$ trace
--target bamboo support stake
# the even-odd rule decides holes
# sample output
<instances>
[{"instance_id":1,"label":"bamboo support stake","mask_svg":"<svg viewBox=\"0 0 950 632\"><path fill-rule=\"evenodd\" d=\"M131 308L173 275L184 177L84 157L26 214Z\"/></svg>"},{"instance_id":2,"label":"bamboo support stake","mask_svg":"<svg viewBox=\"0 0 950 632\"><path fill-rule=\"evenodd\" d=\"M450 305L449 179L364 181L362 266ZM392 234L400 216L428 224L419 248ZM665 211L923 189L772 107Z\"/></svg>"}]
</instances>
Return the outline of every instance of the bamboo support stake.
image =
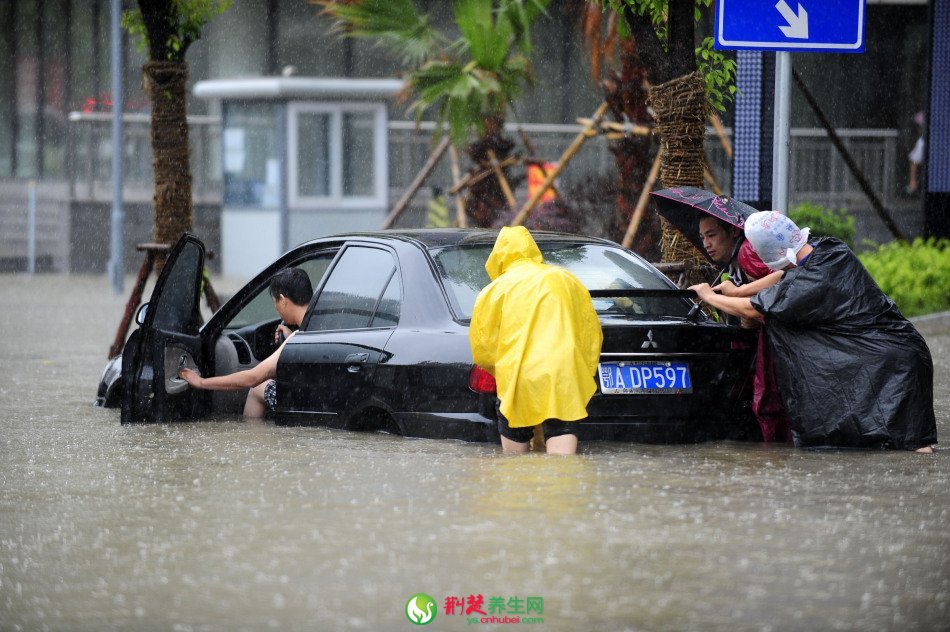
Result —
<instances>
[{"instance_id":1,"label":"bamboo support stake","mask_svg":"<svg viewBox=\"0 0 950 632\"><path fill-rule=\"evenodd\" d=\"M608 135L614 139L624 138L631 135L638 136L648 136L654 134L654 128L649 126L636 125L628 123L620 123L612 121L602 121L600 124L600 130L602 134ZM578 119L582 124L586 123L587 119Z\"/></svg>"},{"instance_id":2,"label":"bamboo support stake","mask_svg":"<svg viewBox=\"0 0 950 632\"><path fill-rule=\"evenodd\" d=\"M493 150L488 149L487 152L492 169L495 175L498 180L507 201L511 209L514 210L517 208L517 201L510 187L510 185L501 168Z\"/></svg>"},{"instance_id":3,"label":"bamboo support stake","mask_svg":"<svg viewBox=\"0 0 950 632\"><path fill-rule=\"evenodd\" d=\"M450 142L450 138L445 136L430 156L428 160L419 172L414 180L386 218L382 224L381 229L387 229L392 227L395 222L404 211L415 194L436 165L449 146Z\"/></svg>"},{"instance_id":4,"label":"bamboo support stake","mask_svg":"<svg viewBox=\"0 0 950 632\"><path fill-rule=\"evenodd\" d=\"M720 119L717 114L712 114L709 119L728 157L731 159L733 158L733 148L730 142Z\"/></svg>"},{"instance_id":5,"label":"bamboo support stake","mask_svg":"<svg viewBox=\"0 0 950 632\"><path fill-rule=\"evenodd\" d=\"M714 176L711 172L708 167L704 167L704 178L706 182L710 185L712 191L717 195L721 196L723 193L721 188L716 180Z\"/></svg>"},{"instance_id":6,"label":"bamboo support stake","mask_svg":"<svg viewBox=\"0 0 950 632\"><path fill-rule=\"evenodd\" d=\"M465 208L465 203L460 191L456 191L453 195L456 206L456 224L463 228L467 226L467 218ZM449 148L451 164L451 173L453 181L453 187L458 184L461 176L458 153L454 145Z\"/></svg>"},{"instance_id":7,"label":"bamboo support stake","mask_svg":"<svg viewBox=\"0 0 950 632\"><path fill-rule=\"evenodd\" d=\"M629 137L629 135L625 133L617 132L606 132L601 134L608 140L615 141L624 139Z\"/></svg>"},{"instance_id":8,"label":"bamboo support stake","mask_svg":"<svg viewBox=\"0 0 950 632\"><path fill-rule=\"evenodd\" d=\"M580 132L561 156L555 169L549 173L542 184L525 204L511 223L512 226L523 225L524 221L535 207L542 196L590 136L596 135L595 129L607 111L609 105L605 101L599 107L590 121Z\"/></svg>"},{"instance_id":9,"label":"bamboo support stake","mask_svg":"<svg viewBox=\"0 0 950 632\"><path fill-rule=\"evenodd\" d=\"M469 174L463 178L449 189L447 193L454 194L459 192L463 189L470 187L493 174L493 170L489 168L473 174ZM503 168L517 164L520 160L515 157L510 157L501 161L499 165Z\"/></svg>"},{"instance_id":10,"label":"bamboo support stake","mask_svg":"<svg viewBox=\"0 0 950 632\"><path fill-rule=\"evenodd\" d=\"M661 164L662 148L657 153L645 184L642 190L630 222L622 242L622 246L629 249L631 246L648 204L649 196L658 178Z\"/></svg>"},{"instance_id":11,"label":"bamboo support stake","mask_svg":"<svg viewBox=\"0 0 950 632\"><path fill-rule=\"evenodd\" d=\"M524 130L519 124L517 132L528 153L528 155L532 157L536 156L535 150L527 134Z\"/></svg>"}]
</instances>

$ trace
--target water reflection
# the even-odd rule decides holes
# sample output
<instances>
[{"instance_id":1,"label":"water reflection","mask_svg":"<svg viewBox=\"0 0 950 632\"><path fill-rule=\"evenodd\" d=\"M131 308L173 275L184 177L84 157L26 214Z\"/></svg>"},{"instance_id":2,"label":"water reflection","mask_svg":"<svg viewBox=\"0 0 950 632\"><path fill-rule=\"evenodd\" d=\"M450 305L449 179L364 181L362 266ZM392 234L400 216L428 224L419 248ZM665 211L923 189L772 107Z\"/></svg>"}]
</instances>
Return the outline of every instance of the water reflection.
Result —
<instances>
[{"instance_id":1,"label":"water reflection","mask_svg":"<svg viewBox=\"0 0 950 632\"><path fill-rule=\"evenodd\" d=\"M411 595L425 591L441 603L448 596L543 597L545 630L762 629L941 629L950 614L950 468L943 452L932 457L901 453L811 452L731 442L679 447L584 443L577 457L510 456L491 446L247 423L235 417L190 424L120 427L116 413L89 406L122 299L89 303L89 296L109 294L106 280L39 278L31 283L0 276L0 330L48 318L55 298L63 325L40 336L0 338L0 629L95 629L106 628L390 630L407 628L403 608ZM932 340L940 393L949 390L948 335ZM435 630L468 628L463 618L439 610ZM948 437L947 400L937 405L940 433Z\"/></svg>"}]
</instances>

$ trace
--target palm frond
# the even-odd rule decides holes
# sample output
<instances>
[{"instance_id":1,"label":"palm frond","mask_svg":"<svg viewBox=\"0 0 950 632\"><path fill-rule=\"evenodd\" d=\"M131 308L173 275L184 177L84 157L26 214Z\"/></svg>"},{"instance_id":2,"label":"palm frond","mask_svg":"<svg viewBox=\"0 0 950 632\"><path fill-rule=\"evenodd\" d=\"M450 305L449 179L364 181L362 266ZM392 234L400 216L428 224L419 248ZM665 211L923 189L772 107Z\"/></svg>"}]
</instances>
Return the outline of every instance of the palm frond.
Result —
<instances>
[{"instance_id":1,"label":"palm frond","mask_svg":"<svg viewBox=\"0 0 950 632\"><path fill-rule=\"evenodd\" d=\"M477 61L480 67L493 71L497 71L509 53L514 31L505 13L495 13L491 2L484 0L454 0L453 7L455 19L472 59Z\"/></svg>"},{"instance_id":2,"label":"palm frond","mask_svg":"<svg viewBox=\"0 0 950 632\"><path fill-rule=\"evenodd\" d=\"M551 0L503 0L500 12L504 13L513 31L515 46L525 55L531 55L532 45L530 35L530 27L539 16L547 14L546 10Z\"/></svg>"},{"instance_id":3,"label":"palm frond","mask_svg":"<svg viewBox=\"0 0 950 632\"><path fill-rule=\"evenodd\" d=\"M484 133L486 119L504 119L508 105L531 79L529 56L531 50L530 27L537 18L545 13L551 0L452 0L452 10L460 35L454 42L429 25L428 16L418 12L412 0L309 0L324 7L324 13L336 18L334 29L347 36L372 38L402 57L406 67L404 96L413 99L407 109L420 121L426 114L436 116L437 136L446 122L457 147L468 142L472 134Z\"/></svg>"},{"instance_id":4,"label":"palm frond","mask_svg":"<svg viewBox=\"0 0 950 632\"><path fill-rule=\"evenodd\" d=\"M411 0L318 0L318 4L324 7L323 13L336 18L333 29L350 37L373 38L408 65L416 65L432 57L440 44L445 41L445 37L430 25L428 15L420 14Z\"/></svg>"},{"instance_id":5,"label":"palm frond","mask_svg":"<svg viewBox=\"0 0 950 632\"><path fill-rule=\"evenodd\" d=\"M434 107L437 112L437 124L448 122L453 142L462 143L473 133L478 134L483 129L486 118L503 114L511 93L515 92L523 79L522 71L517 66L506 73L498 74L485 70L472 61L463 66L458 61L431 61L418 70L410 72L407 77L410 90L418 96L409 108L420 121L424 113Z\"/></svg>"}]
</instances>

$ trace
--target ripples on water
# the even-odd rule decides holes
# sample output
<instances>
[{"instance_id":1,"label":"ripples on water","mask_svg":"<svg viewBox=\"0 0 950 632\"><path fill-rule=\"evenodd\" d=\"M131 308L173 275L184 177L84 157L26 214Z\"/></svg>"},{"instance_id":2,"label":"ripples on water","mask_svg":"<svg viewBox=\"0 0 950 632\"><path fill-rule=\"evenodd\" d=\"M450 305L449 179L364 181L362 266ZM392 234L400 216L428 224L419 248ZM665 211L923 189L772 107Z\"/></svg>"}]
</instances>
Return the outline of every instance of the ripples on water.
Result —
<instances>
[{"instance_id":1,"label":"ripples on water","mask_svg":"<svg viewBox=\"0 0 950 632\"><path fill-rule=\"evenodd\" d=\"M0 277L0 329L9 334L0 343L0 629L170 628L175 629L410 629L402 609L411 595L425 591L441 603L449 596L543 597L544 630L696 629L946 629L950 596L950 469L944 452L931 457L902 453L812 452L732 442L679 447L587 443L576 458L506 457L494 446L276 426L230 418L207 422L121 428L117 413L89 406L123 300L111 296L103 279ZM433 629L466 629L464 617L445 615L441 607ZM939 390L948 391L947 353L936 353ZM941 436L947 436L947 400L937 402ZM948 335L931 341L946 351Z\"/></svg>"}]
</instances>

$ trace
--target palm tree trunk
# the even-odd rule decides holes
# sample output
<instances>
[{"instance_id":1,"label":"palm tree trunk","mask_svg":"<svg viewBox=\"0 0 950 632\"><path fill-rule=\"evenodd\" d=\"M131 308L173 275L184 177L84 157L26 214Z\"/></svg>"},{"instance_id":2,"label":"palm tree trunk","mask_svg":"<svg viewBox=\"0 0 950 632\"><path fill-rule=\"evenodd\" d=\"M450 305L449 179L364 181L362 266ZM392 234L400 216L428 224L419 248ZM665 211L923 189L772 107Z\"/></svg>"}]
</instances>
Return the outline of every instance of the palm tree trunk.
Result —
<instances>
[{"instance_id":1,"label":"palm tree trunk","mask_svg":"<svg viewBox=\"0 0 950 632\"><path fill-rule=\"evenodd\" d=\"M703 144L708 110L703 75L696 69L694 34L694 17L695 5L693 0L669 0L667 14L668 43L666 47L661 44L649 15L642 16L634 13L625 3L620 8L637 45L637 51L646 68L652 84L649 99L654 111L657 133L661 140L663 152L660 181L665 188L677 186L703 186L705 156ZM706 265L703 255L663 219L662 253L664 262L684 261L692 268L699 268ZM687 283L696 283L702 279L698 269L693 273L687 274Z\"/></svg>"},{"instance_id":2,"label":"palm tree trunk","mask_svg":"<svg viewBox=\"0 0 950 632\"><path fill-rule=\"evenodd\" d=\"M169 61L156 61L152 60L143 65L144 83L152 104L150 136L152 145L155 187L154 202L154 239L157 243L174 244L182 234L192 229L192 195L185 91L188 72L187 62L183 60ZM156 264L156 269L160 271L165 262L163 255Z\"/></svg>"},{"instance_id":3,"label":"palm tree trunk","mask_svg":"<svg viewBox=\"0 0 950 632\"><path fill-rule=\"evenodd\" d=\"M704 142L708 108L703 75L698 71L650 88L650 102L653 107L656 121L656 130L661 139L663 154L661 161L660 180L664 188L683 186L703 187L705 162ZM706 261L695 247L667 222L663 220L663 234L661 243L664 261L689 261L702 266Z\"/></svg>"},{"instance_id":4,"label":"palm tree trunk","mask_svg":"<svg viewBox=\"0 0 950 632\"><path fill-rule=\"evenodd\" d=\"M465 207L473 225L483 227L491 227L501 214L509 209L507 200L497 178L491 177L481 180L470 187L465 203ZM504 118L494 117L486 122L485 133L467 148L467 152L473 163L472 171L477 172L490 167L489 150L493 151L498 161L502 161L510 155L515 143L504 135ZM513 186L518 185L504 168L502 170Z\"/></svg>"}]
</instances>

